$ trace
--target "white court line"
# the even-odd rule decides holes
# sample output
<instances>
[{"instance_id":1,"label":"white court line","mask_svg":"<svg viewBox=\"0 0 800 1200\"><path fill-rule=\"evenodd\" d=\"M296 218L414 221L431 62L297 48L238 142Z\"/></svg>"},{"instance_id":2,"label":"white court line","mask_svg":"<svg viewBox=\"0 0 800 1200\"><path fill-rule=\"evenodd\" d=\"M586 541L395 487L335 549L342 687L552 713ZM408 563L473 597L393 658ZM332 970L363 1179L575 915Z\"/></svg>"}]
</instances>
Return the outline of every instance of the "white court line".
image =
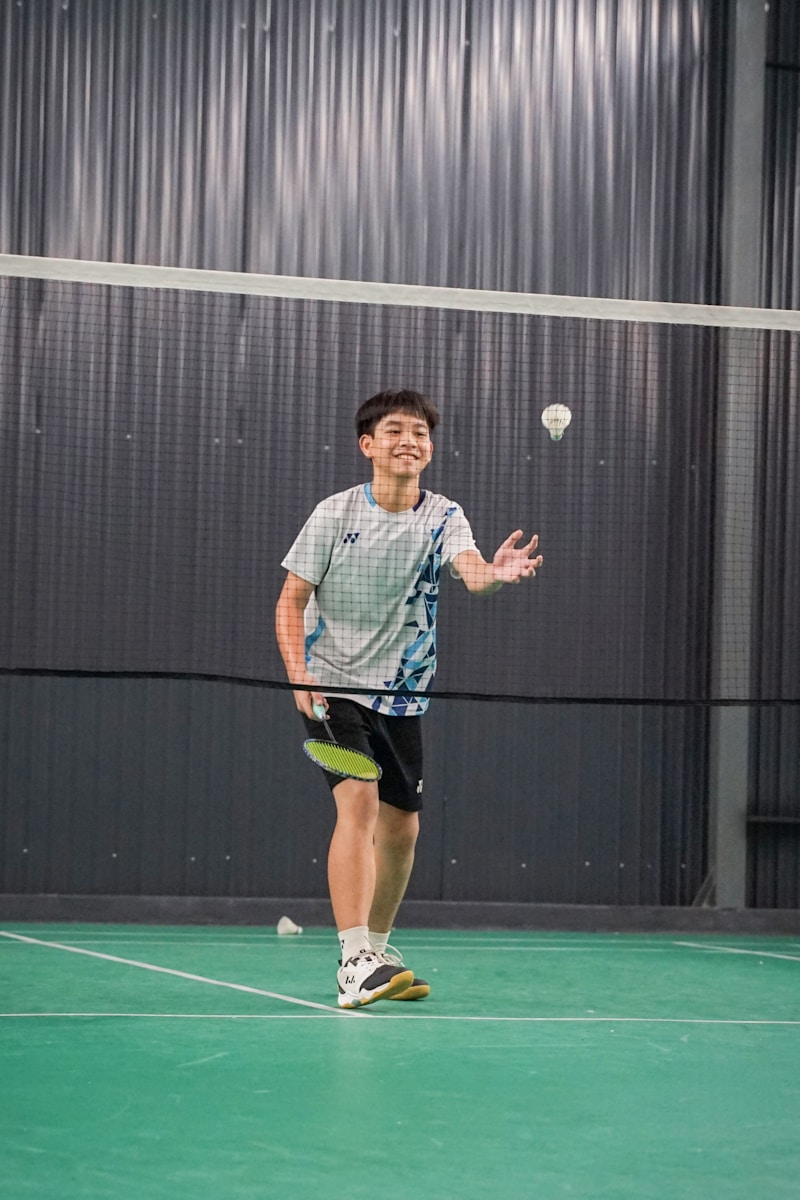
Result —
<instances>
[{"instance_id":1,"label":"white court line","mask_svg":"<svg viewBox=\"0 0 800 1200\"><path fill-rule=\"evenodd\" d=\"M41 946L91 957L111 962L135 967L184 979L279 1000L293 1004L333 1013L340 1017L346 1015L344 1011L334 1007L248 986L215 979L95 951L75 946L33 938L0 930L0 937L27 944Z\"/></svg>"},{"instance_id":2,"label":"white court line","mask_svg":"<svg viewBox=\"0 0 800 1200\"><path fill-rule=\"evenodd\" d=\"M691 1025L716 1026L800 1027L800 1020L784 1019L724 1018L596 1017L464 1015L422 1013L409 1014L364 1013L360 1010L345 1011L329 1008L323 1016L369 1015L374 1019L397 1021L444 1021L474 1023L509 1023L547 1025L580 1024L611 1025ZM86 1019L90 1018L125 1019L258 1021L281 1020L320 1020L318 1016L304 1013L260 1014L234 1014L82 1012L0 1013L0 1019Z\"/></svg>"},{"instance_id":3,"label":"white court line","mask_svg":"<svg viewBox=\"0 0 800 1200\"><path fill-rule=\"evenodd\" d=\"M796 962L800 962L800 955L794 955L784 954L772 951L748 949L736 947L722 946L713 944L693 942L676 941L674 945L700 950L759 957L760 958L769 958Z\"/></svg>"},{"instance_id":4,"label":"white court line","mask_svg":"<svg viewBox=\"0 0 800 1200\"><path fill-rule=\"evenodd\" d=\"M122 938L109 935L104 937L82 938L70 938L70 945L77 946L105 945L111 943L116 946L122 945L143 946L149 947L154 945L180 947L189 946L215 948L213 949L251 947L260 949L272 945L278 939L238 941L231 940L221 941L214 941L202 939L134 938ZM0 943L0 948L9 949L14 948L14 943L9 941ZM304 943L318 946L322 943L303 938ZM297 937L280 939L282 943L286 941L298 941ZM45 934L45 940L49 940L53 935Z\"/></svg>"},{"instance_id":5,"label":"white court line","mask_svg":"<svg viewBox=\"0 0 800 1200\"><path fill-rule=\"evenodd\" d=\"M539 945L505 944L497 942L483 944L443 943L416 942L402 938L403 948L409 955L421 952L456 951L462 953L466 950L472 951L532 953L607 953L610 947L590 944L562 945ZM72 946L112 944L149 946L158 945L182 947L187 946L207 947L215 949L253 947L261 948L273 946L278 939L242 941L214 941L182 939L154 939L118 938L111 935L101 938L75 938L69 940ZM650 954L669 953L673 948L673 943L663 945L649 946L613 946L614 950L621 949L630 954ZM280 943L300 944L315 950L324 944L333 944L330 938L320 939L307 938L304 934L301 938L293 937L281 938ZM0 943L0 948L11 948L11 943Z\"/></svg>"},{"instance_id":6,"label":"white court line","mask_svg":"<svg viewBox=\"0 0 800 1200\"><path fill-rule=\"evenodd\" d=\"M397 941L414 952L428 950L469 950L494 951L580 953L586 951L605 953L610 949L623 949L628 952L659 953L670 951L675 944L669 934L653 942L640 935L627 935L619 940L606 935L582 935L587 940L579 940L581 935L561 941L546 938L537 942L536 935L529 935L526 939L487 934L470 935L468 939L450 941L445 934L441 941L416 931L398 933ZM315 949L322 945L337 946L335 938L328 933L304 932L301 936L279 937L272 929L261 935L205 938L193 934L183 937L180 933L150 937L145 933L128 933L118 936L111 932L98 931L70 938L70 945L89 945L109 943L116 945L194 945L215 948L254 946L262 948L276 945L301 944ZM46 939L63 934L63 930L37 929L39 935Z\"/></svg>"},{"instance_id":7,"label":"white court line","mask_svg":"<svg viewBox=\"0 0 800 1200\"><path fill-rule=\"evenodd\" d=\"M337 944L336 936L332 932L306 928L300 937L278 935L274 929L266 929L260 933L249 935L231 931L229 935L217 930L213 935L202 935L194 931L168 931L160 929L151 932L126 930L117 932L112 925L103 929L83 930L70 941L116 941L141 942L164 941L195 942L199 944L258 944L296 941ZM528 945L533 942L544 946L581 944L593 946L596 941L607 939L617 945L636 940L648 942L654 940L641 935L629 935L618 940L604 934L550 937L530 933L515 937L500 933L469 933L460 938L451 934L432 935L422 931L399 931L396 936L400 941L428 945L445 944L462 948L466 942L470 946L476 942L486 945ZM43 927L28 922L24 927L46 937L60 936L71 931L63 926ZM662 936L666 943L673 935Z\"/></svg>"}]
</instances>

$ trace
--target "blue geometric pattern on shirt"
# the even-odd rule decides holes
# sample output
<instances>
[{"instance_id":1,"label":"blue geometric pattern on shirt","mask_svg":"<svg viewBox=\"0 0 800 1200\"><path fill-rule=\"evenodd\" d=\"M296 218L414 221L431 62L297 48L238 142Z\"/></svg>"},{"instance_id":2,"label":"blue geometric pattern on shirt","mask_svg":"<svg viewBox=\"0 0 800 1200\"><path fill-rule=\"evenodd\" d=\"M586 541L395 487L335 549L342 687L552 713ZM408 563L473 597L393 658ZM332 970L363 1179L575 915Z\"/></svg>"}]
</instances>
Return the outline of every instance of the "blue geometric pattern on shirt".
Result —
<instances>
[{"instance_id":1,"label":"blue geometric pattern on shirt","mask_svg":"<svg viewBox=\"0 0 800 1200\"><path fill-rule=\"evenodd\" d=\"M417 577L405 604L412 607L412 615L405 627L414 631L416 635L404 651L394 679L385 681L385 688L407 692L428 691L432 685L436 667L436 620L443 541L447 521L457 510L454 505L447 509L441 525L431 532L431 549L426 559L419 565ZM405 715L410 710L418 712L425 706L412 696L404 695L390 698L393 715ZM375 697L372 708L380 708L382 699Z\"/></svg>"},{"instance_id":2,"label":"blue geometric pattern on shirt","mask_svg":"<svg viewBox=\"0 0 800 1200\"><path fill-rule=\"evenodd\" d=\"M313 632L305 637L305 655L306 667L310 666L312 657L311 651L314 645L319 639L326 628L324 620L321 615Z\"/></svg>"}]
</instances>

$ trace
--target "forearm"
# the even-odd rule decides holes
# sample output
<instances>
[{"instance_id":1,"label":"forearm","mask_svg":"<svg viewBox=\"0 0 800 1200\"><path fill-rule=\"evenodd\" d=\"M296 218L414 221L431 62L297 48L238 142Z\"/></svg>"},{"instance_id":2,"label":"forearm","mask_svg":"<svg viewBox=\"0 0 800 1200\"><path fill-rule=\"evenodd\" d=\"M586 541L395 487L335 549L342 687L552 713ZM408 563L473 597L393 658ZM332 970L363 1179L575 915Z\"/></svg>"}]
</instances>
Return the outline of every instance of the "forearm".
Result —
<instances>
[{"instance_id":1,"label":"forearm","mask_svg":"<svg viewBox=\"0 0 800 1200\"><path fill-rule=\"evenodd\" d=\"M494 565L476 556L460 570L462 580L469 593L476 595L489 595L494 593L502 587L502 581L497 579Z\"/></svg>"},{"instance_id":2,"label":"forearm","mask_svg":"<svg viewBox=\"0 0 800 1200\"><path fill-rule=\"evenodd\" d=\"M304 610L282 596L276 610L276 635L281 656L283 660L289 682L303 684L308 682L305 647Z\"/></svg>"},{"instance_id":3,"label":"forearm","mask_svg":"<svg viewBox=\"0 0 800 1200\"><path fill-rule=\"evenodd\" d=\"M305 627L305 611L314 589L313 585L289 572L277 604L276 613L276 636L288 679L293 688L295 703L298 710L308 717L314 716L314 705L325 705L325 699L320 691L318 682L308 670L306 662Z\"/></svg>"},{"instance_id":4,"label":"forearm","mask_svg":"<svg viewBox=\"0 0 800 1200\"><path fill-rule=\"evenodd\" d=\"M487 574L482 577L480 581L473 582L472 586L467 584L468 590L475 595L490 595L498 591L503 585L502 581L495 579L491 569L491 564L486 564L488 569Z\"/></svg>"}]
</instances>

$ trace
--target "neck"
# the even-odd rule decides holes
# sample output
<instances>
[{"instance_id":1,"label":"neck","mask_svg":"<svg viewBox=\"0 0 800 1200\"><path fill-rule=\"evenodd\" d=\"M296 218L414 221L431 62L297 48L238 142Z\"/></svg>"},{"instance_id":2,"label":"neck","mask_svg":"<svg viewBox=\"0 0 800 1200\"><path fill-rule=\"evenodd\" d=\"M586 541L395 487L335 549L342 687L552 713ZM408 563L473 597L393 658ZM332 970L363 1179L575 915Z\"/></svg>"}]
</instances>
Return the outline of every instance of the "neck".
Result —
<instances>
[{"instance_id":1,"label":"neck","mask_svg":"<svg viewBox=\"0 0 800 1200\"><path fill-rule=\"evenodd\" d=\"M416 478L408 480L389 480L374 478L371 485L373 499L382 508L391 512L400 512L413 508L419 500L420 496L419 482Z\"/></svg>"}]
</instances>

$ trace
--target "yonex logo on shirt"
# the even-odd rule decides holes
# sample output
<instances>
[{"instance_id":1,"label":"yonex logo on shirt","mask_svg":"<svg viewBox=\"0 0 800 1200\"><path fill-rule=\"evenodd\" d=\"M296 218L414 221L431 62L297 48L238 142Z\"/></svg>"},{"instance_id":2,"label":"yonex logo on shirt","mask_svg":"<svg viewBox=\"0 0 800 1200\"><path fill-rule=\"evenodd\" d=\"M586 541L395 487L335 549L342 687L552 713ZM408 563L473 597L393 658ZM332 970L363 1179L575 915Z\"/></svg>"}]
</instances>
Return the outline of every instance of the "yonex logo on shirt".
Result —
<instances>
[{"instance_id":1,"label":"yonex logo on shirt","mask_svg":"<svg viewBox=\"0 0 800 1200\"><path fill-rule=\"evenodd\" d=\"M348 532L343 539L343 544L354 544L360 535L360 532Z\"/></svg>"}]
</instances>

